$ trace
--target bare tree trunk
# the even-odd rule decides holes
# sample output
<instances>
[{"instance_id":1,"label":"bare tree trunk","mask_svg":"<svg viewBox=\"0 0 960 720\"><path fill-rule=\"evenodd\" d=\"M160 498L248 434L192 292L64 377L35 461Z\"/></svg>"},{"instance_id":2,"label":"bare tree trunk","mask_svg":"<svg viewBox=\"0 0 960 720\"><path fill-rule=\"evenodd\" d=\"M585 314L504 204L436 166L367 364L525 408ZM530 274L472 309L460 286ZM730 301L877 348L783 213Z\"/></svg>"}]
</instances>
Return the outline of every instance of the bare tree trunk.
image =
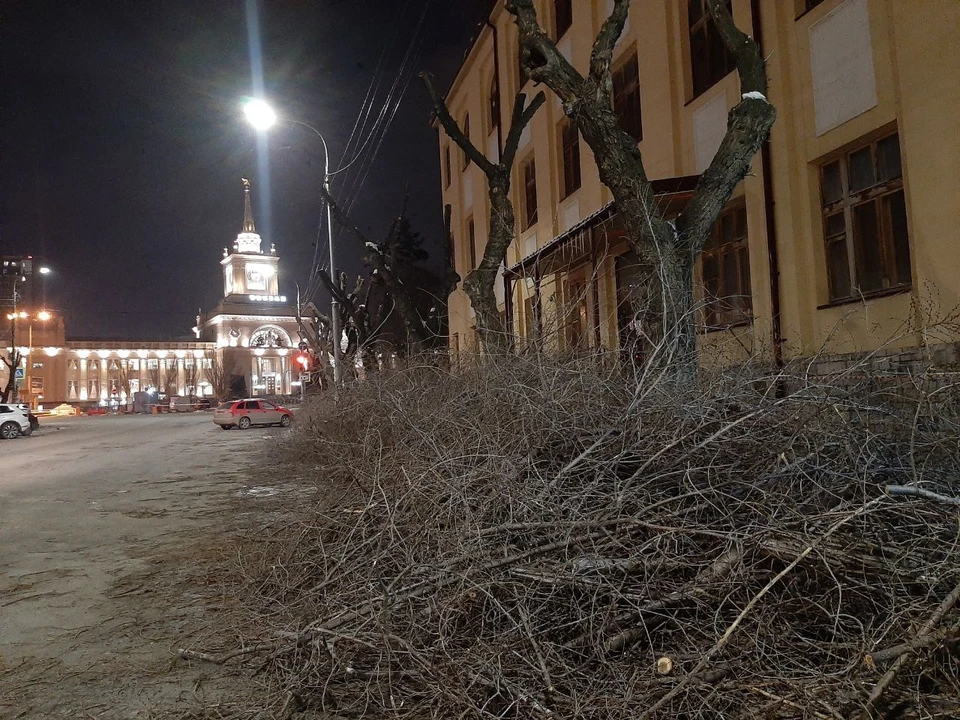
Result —
<instances>
[{"instance_id":1,"label":"bare tree trunk","mask_svg":"<svg viewBox=\"0 0 960 720\"><path fill-rule=\"evenodd\" d=\"M708 169L702 175L690 203L673 224L665 220L658 208L635 141L620 127L613 109L610 64L628 14L629 0L615 0L614 8L594 41L588 74L583 76L569 64L539 25L533 0L507 0L506 7L515 17L519 29L523 64L534 81L545 83L561 99L565 114L574 120L597 161L601 181L612 190L630 242L641 261L657 271L651 295L659 309L659 322L648 324L644 331L660 346L659 361L669 363L682 380L696 377L696 361L692 293L693 268L714 224L737 183L746 176L751 160L768 136L776 113L766 98L767 82L764 63L756 42L736 28L723 0L711 0L709 9L724 43L735 59L742 91L741 101L729 111L727 132Z\"/></svg>"},{"instance_id":2,"label":"bare tree trunk","mask_svg":"<svg viewBox=\"0 0 960 720\"><path fill-rule=\"evenodd\" d=\"M212 351L204 355L209 361L209 366L206 370L206 376L212 387L215 397L218 402L226 398L229 390L230 378L230 374L227 369L224 362L219 358L216 351Z\"/></svg>"},{"instance_id":3,"label":"bare tree trunk","mask_svg":"<svg viewBox=\"0 0 960 720\"><path fill-rule=\"evenodd\" d=\"M511 172L518 148L521 133L545 99L544 93L540 91L526 108L526 95L521 93L516 96L510 127L499 163L495 164L487 159L461 130L450 114L442 97L436 92L430 74L421 74L422 78L429 94L438 118L447 134L480 169L487 176L490 204L489 235L482 258L477 268L467 273L462 285L476 314L477 328L481 342L485 349L503 353L511 351L512 343L500 319L494 288L499 269L503 265L507 250L516 237L514 208L509 196Z\"/></svg>"},{"instance_id":4,"label":"bare tree trunk","mask_svg":"<svg viewBox=\"0 0 960 720\"><path fill-rule=\"evenodd\" d=\"M443 212L444 240L444 277L445 301L456 289L462 278L456 271L453 253L453 237L451 224L452 222L451 218L452 212L451 205L445 204Z\"/></svg>"},{"instance_id":5,"label":"bare tree trunk","mask_svg":"<svg viewBox=\"0 0 960 720\"><path fill-rule=\"evenodd\" d=\"M19 366L22 359L21 355L14 347L12 358L5 355L2 359L8 370L8 377L0 397L4 403L8 402L14 389L16 380L15 378L16 370Z\"/></svg>"}]
</instances>

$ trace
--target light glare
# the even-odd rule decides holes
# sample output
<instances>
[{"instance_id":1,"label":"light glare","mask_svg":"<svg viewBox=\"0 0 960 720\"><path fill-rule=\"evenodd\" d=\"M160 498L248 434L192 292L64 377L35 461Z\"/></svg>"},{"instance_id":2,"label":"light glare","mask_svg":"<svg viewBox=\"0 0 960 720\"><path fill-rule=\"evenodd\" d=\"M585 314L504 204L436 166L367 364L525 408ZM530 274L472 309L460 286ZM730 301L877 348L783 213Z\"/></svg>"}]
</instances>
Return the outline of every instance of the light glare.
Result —
<instances>
[{"instance_id":1,"label":"light glare","mask_svg":"<svg viewBox=\"0 0 960 720\"><path fill-rule=\"evenodd\" d=\"M244 112L247 119L254 128L261 131L265 131L275 124L277 118L276 114L269 104L261 99L251 99L244 106Z\"/></svg>"}]
</instances>

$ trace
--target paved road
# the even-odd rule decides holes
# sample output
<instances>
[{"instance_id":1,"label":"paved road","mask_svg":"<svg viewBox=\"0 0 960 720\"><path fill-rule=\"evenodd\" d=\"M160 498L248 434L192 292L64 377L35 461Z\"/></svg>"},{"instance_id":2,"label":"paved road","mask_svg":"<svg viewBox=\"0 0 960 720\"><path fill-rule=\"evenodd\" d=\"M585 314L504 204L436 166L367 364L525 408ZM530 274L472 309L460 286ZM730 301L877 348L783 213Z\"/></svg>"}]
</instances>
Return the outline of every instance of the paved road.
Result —
<instances>
[{"instance_id":1,"label":"paved road","mask_svg":"<svg viewBox=\"0 0 960 720\"><path fill-rule=\"evenodd\" d=\"M255 452L282 430L220 431L207 413L155 416L114 416L41 420L41 430L30 437L0 442L0 717L88 717L136 717L150 705L176 697L184 678L171 678L158 684L132 680L129 663L141 668L170 665L170 637L143 640L144 623L171 620L150 615L150 593L131 616L130 596L143 591L143 574L218 523L218 516L243 487ZM114 677L117 661L128 669Z\"/></svg>"}]
</instances>

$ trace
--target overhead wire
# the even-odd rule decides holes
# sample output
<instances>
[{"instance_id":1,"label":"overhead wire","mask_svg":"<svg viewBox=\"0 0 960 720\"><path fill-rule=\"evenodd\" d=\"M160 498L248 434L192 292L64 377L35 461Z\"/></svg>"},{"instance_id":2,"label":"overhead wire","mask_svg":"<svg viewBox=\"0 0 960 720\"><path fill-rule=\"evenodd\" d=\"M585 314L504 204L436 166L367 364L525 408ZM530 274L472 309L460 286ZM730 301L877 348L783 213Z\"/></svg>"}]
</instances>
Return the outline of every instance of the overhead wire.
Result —
<instances>
[{"instance_id":1,"label":"overhead wire","mask_svg":"<svg viewBox=\"0 0 960 720\"><path fill-rule=\"evenodd\" d=\"M375 146L365 154L365 158L354 175L351 185L342 201L346 210L350 211L358 198L373 163L381 148L411 79L419 56L423 41L423 29L425 18L433 0L426 0L422 8L418 22L408 45L399 69L381 108L380 114L369 137L377 139Z\"/></svg>"},{"instance_id":2,"label":"overhead wire","mask_svg":"<svg viewBox=\"0 0 960 720\"><path fill-rule=\"evenodd\" d=\"M388 43L384 45L365 95L341 158L349 157L354 140L357 136L358 130L362 133L377 93L382 76L382 69L386 60L396 41L400 25L399 21L410 0L406 0L399 10L394 22L394 31ZM318 223L313 259L311 265L312 272L306 295L307 299L312 299L318 288L314 287L317 283L316 275L319 271L320 267L319 259L321 250L326 251L329 238L325 238L323 233L324 213L321 213ZM348 162L346 166L340 168L335 172L339 172L353 164L354 160Z\"/></svg>"},{"instance_id":3,"label":"overhead wire","mask_svg":"<svg viewBox=\"0 0 960 720\"><path fill-rule=\"evenodd\" d=\"M379 60L355 122L343 158L351 158L331 175L345 170L344 183L350 185L341 194L341 205L348 211L353 207L368 176L413 76L416 63L422 50L424 21L433 0L425 0L416 26L404 53L402 61L372 124L369 121L384 75L384 62L394 47L398 30L394 33ZM326 237L326 242L321 241L324 216L320 217L312 266L315 271L304 295L306 302L311 302L322 285L317 276L320 269L319 259L321 248L327 249L330 238ZM397 17L396 27L400 27L400 18L410 2L406 0ZM337 230L334 237L339 236L341 231Z\"/></svg>"}]
</instances>

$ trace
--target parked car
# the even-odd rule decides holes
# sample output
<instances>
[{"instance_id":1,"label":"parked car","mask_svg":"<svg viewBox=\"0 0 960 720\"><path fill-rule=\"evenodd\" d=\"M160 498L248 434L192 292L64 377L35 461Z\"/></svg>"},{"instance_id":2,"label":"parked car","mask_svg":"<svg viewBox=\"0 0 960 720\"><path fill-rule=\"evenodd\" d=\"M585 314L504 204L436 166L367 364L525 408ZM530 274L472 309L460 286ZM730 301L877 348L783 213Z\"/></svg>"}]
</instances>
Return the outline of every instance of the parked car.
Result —
<instances>
[{"instance_id":1,"label":"parked car","mask_svg":"<svg viewBox=\"0 0 960 720\"><path fill-rule=\"evenodd\" d=\"M0 404L0 438L5 439L13 439L20 435L28 436L32 433L33 429L29 416L29 411L24 409L19 406L11 404Z\"/></svg>"},{"instance_id":2,"label":"parked car","mask_svg":"<svg viewBox=\"0 0 960 720\"><path fill-rule=\"evenodd\" d=\"M244 399L224 402L214 410L213 422L225 430L235 427L242 429L247 429L254 425L278 425L282 427L287 427L293 422L293 413L288 409L268 401L257 399Z\"/></svg>"}]
</instances>

